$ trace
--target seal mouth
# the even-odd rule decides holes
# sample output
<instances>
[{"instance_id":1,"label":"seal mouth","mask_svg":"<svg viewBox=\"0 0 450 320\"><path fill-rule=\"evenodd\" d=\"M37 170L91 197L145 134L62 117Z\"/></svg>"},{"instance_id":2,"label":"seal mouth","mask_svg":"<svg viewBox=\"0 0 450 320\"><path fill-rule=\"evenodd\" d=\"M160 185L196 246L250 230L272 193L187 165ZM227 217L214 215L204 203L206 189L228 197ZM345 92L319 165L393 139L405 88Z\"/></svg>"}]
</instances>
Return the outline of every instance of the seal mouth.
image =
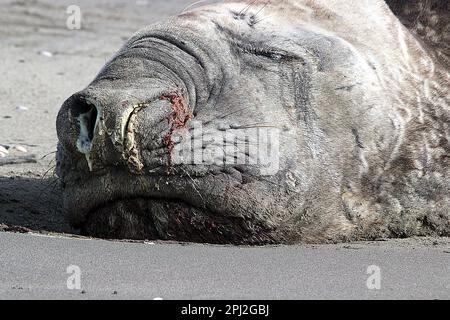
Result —
<instances>
[{"instance_id":1,"label":"seal mouth","mask_svg":"<svg viewBox=\"0 0 450 320\"><path fill-rule=\"evenodd\" d=\"M192 181L186 177L162 174L143 176L135 175L122 171L109 171L98 176L92 176L81 183L66 185L65 206L72 225L80 230L82 235L107 239L148 240L163 240L220 244L256 245L274 243L273 236L274 227L255 204L246 203L253 198L237 182L225 174L209 174L197 179L197 187L194 187Z\"/></svg>"},{"instance_id":2,"label":"seal mouth","mask_svg":"<svg viewBox=\"0 0 450 320\"><path fill-rule=\"evenodd\" d=\"M206 208L201 209L187 202L180 199L170 199L154 197L131 197L127 198L119 198L99 204L86 214L86 221L81 227L81 234L101 238L120 239L143 240L157 240L155 239L168 240L191 241L193 236L198 241L206 240L199 236L204 233L213 233L218 230L213 230L215 226L213 221L214 214Z\"/></svg>"},{"instance_id":3,"label":"seal mouth","mask_svg":"<svg viewBox=\"0 0 450 320\"><path fill-rule=\"evenodd\" d=\"M119 170L116 168L105 167L98 171L90 172L89 176L72 176L68 178L65 184L65 205L71 224L78 228L84 224L88 218L103 208L118 203L135 200L144 199L148 201L164 200L167 201L192 203L193 206L197 206L197 202L186 200L186 183L179 177L164 174L163 167L159 173L155 168L153 175L134 175L124 170Z\"/></svg>"},{"instance_id":4,"label":"seal mouth","mask_svg":"<svg viewBox=\"0 0 450 320\"><path fill-rule=\"evenodd\" d=\"M255 235L254 225L244 217L221 215L214 211L207 208L199 208L185 201L177 199L171 200L162 198L144 197L134 197L116 199L107 203L103 203L88 213L86 221L81 228L81 234L93 237L107 239L148 240L157 240L222 244L226 243L239 245L250 244L268 244L273 243L273 239L267 235L265 230L257 228ZM258 229L262 231L258 234Z\"/></svg>"}]
</instances>

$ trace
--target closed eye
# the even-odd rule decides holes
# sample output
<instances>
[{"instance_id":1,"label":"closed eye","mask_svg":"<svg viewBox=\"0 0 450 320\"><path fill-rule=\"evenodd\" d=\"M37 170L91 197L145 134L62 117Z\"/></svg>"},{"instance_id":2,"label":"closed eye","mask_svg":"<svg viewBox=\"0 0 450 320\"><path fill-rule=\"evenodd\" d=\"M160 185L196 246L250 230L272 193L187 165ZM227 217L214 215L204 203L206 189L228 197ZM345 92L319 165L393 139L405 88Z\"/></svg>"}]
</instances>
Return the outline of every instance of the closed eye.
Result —
<instances>
[{"instance_id":1,"label":"closed eye","mask_svg":"<svg viewBox=\"0 0 450 320\"><path fill-rule=\"evenodd\" d=\"M221 25L216 22L214 22L218 30L222 33L226 35L230 42L233 48L240 50L242 52L265 58L275 62L285 62L295 60L304 60L301 57L290 53L284 50L268 46L268 45L261 41L256 41L244 35L235 33L231 30Z\"/></svg>"}]
</instances>

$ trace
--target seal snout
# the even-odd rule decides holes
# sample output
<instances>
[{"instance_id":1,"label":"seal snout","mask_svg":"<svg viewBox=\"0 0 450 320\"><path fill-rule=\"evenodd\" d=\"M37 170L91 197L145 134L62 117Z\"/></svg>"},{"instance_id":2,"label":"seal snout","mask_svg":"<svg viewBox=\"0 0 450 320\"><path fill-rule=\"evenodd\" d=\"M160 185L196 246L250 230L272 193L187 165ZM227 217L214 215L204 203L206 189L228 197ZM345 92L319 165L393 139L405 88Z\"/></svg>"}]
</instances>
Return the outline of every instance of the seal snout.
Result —
<instances>
[{"instance_id":1,"label":"seal snout","mask_svg":"<svg viewBox=\"0 0 450 320\"><path fill-rule=\"evenodd\" d=\"M151 93L137 91L131 94L118 90L107 90L103 88L90 88L74 95L65 102L58 120L58 135L68 157L93 173L110 166L121 166L133 172L141 172L144 168L151 169L159 166L163 163L170 166L178 131L186 129L187 123L193 116L189 100L182 90L159 87L154 84L155 92Z\"/></svg>"}]
</instances>

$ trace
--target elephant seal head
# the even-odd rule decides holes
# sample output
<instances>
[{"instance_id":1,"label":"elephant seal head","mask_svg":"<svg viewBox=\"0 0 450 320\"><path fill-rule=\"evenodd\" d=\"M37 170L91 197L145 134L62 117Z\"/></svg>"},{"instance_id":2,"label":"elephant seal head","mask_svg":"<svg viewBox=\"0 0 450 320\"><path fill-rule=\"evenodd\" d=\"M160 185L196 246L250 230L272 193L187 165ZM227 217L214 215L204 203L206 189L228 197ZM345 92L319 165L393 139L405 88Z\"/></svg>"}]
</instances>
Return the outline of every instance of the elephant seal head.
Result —
<instances>
[{"instance_id":1,"label":"elephant seal head","mask_svg":"<svg viewBox=\"0 0 450 320\"><path fill-rule=\"evenodd\" d=\"M58 137L57 171L64 185L64 202L70 221L85 234L104 238L157 239L219 243L251 244L336 241L420 233L424 224L410 199L426 190L419 186L424 154L422 141L411 128L422 112L422 121L428 121L430 107L416 105L425 81L429 96L439 96L432 57L396 18L383 1L366 1L325 5L324 1L231 1L202 7L147 27L131 37L103 68L91 84L68 99L61 108L57 121ZM439 161L441 178L427 178L430 186L441 181L445 164ZM444 210L436 225L447 230ZM436 121L436 128L447 124ZM425 197L416 197L421 204Z\"/></svg>"}]
</instances>

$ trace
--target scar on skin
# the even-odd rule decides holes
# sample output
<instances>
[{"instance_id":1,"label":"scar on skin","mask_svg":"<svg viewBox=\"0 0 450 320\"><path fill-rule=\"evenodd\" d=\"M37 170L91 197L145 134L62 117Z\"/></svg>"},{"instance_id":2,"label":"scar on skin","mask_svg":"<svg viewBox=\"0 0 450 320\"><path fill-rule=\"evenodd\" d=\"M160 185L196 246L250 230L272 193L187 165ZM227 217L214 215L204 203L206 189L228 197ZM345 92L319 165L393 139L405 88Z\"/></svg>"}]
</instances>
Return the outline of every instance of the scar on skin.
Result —
<instances>
[{"instance_id":1,"label":"scar on skin","mask_svg":"<svg viewBox=\"0 0 450 320\"><path fill-rule=\"evenodd\" d=\"M170 168L172 161L172 153L174 148L174 144L172 136L175 131L185 127L187 122L193 117L192 112L190 111L185 99L181 92L175 92L160 97L161 100L166 100L170 102L172 108L172 112L168 118L170 129L168 133L163 137L163 142L167 149L169 158L168 163Z\"/></svg>"}]
</instances>

